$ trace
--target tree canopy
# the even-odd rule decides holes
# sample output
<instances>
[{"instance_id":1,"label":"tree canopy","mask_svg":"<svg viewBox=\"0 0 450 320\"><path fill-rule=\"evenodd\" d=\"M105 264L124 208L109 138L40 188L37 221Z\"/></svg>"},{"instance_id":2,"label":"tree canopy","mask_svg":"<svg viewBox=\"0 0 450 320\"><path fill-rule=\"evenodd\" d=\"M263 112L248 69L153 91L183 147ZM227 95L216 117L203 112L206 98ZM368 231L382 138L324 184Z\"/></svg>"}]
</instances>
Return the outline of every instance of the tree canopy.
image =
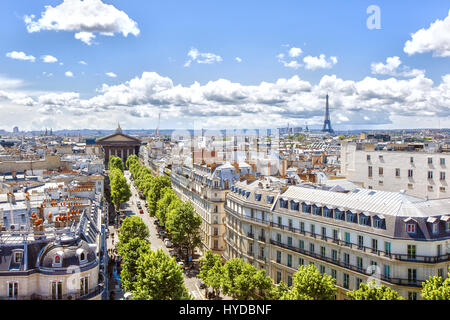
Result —
<instances>
[{"instance_id":1,"label":"tree canopy","mask_svg":"<svg viewBox=\"0 0 450 320\"><path fill-rule=\"evenodd\" d=\"M421 295L424 300L450 300L450 278L448 277L444 280L439 276L433 276L426 281L422 283L422 288Z\"/></svg>"},{"instance_id":2,"label":"tree canopy","mask_svg":"<svg viewBox=\"0 0 450 320\"><path fill-rule=\"evenodd\" d=\"M125 243L119 242L118 247L118 252L122 259L121 281L123 286L125 290L130 292L135 289L134 283L135 284L137 269L137 262L140 257L141 256L150 252L150 245L149 241L145 240L136 237L132 238Z\"/></svg>"},{"instance_id":3,"label":"tree canopy","mask_svg":"<svg viewBox=\"0 0 450 320\"><path fill-rule=\"evenodd\" d=\"M141 254L137 261L137 267L136 280L133 293L133 300L181 300L192 299L187 290L184 284L184 280L182 271L180 267L176 262L174 258L171 258L160 249L159 250Z\"/></svg>"},{"instance_id":4,"label":"tree canopy","mask_svg":"<svg viewBox=\"0 0 450 320\"><path fill-rule=\"evenodd\" d=\"M376 285L375 281L368 284L363 282L360 284L360 288L356 290L347 292L347 296L348 296L350 300L403 300L403 298L394 290L390 288L383 285L379 286Z\"/></svg>"},{"instance_id":5,"label":"tree canopy","mask_svg":"<svg viewBox=\"0 0 450 320\"><path fill-rule=\"evenodd\" d=\"M129 186L126 179L123 174L124 173L117 168L110 171L109 180L110 180L111 198L112 202L116 207L118 209L122 203L127 202L130 198L132 194Z\"/></svg>"},{"instance_id":6,"label":"tree canopy","mask_svg":"<svg viewBox=\"0 0 450 320\"><path fill-rule=\"evenodd\" d=\"M161 191L161 197L157 204L156 212L155 216L158 218L159 222L162 226L165 226L166 220L168 215L171 210L176 209L176 207L181 205L181 202L175 192L169 187L164 187Z\"/></svg>"},{"instance_id":7,"label":"tree canopy","mask_svg":"<svg viewBox=\"0 0 450 320\"><path fill-rule=\"evenodd\" d=\"M148 228L141 218L136 216L131 216L125 218L119 230L119 243L124 244L128 243L131 239L136 238L146 241L149 236L149 232Z\"/></svg>"},{"instance_id":8,"label":"tree canopy","mask_svg":"<svg viewBox=\"0 0 450 320\"><path fill-rule=\"evenodd\" d=\"M108 167L111 172L114 169L118 169L122 171L123 173L124 169L124 165L122 160L120 157L112 156L111 156L108 163Z\"/></svg>"},{"instance_id":9,"label":"tree canopy","mask_svg":"<svg viewBox=\"0 0 450 320\"><path fill-rule=\"evenodd\" d=\"M156 214L157 204L161 197L161 190L166 187L170 187L171 183L170 178L166 176L161 176L163 177L156 177L151 181L150 188L147 192L148 211L149 211L150 216L154 216Z\"/></svg>"},{"instance_id":10,"label":"tree canopy","mask_svg":"<svg viewBox=\"0 0 450 320\"><path fill-rule=\"evenodd\" d=\"M336 293L335 279L329 275L320 273L314 265L303 266L299 266L299 267L293 276L293 285L290 290L282 295L281 300L333 300Z\"/></svg>"}]
</instances>

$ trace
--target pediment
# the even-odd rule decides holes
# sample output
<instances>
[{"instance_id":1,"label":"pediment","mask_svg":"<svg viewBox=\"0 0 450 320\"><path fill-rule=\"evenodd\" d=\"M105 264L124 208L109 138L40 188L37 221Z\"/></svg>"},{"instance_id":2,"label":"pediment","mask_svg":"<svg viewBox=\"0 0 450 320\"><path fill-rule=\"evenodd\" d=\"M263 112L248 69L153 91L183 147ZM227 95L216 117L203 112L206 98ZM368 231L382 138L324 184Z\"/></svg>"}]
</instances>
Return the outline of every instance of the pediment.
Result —
<instances>
[{"instance_id":1,"label":"pediment","mask_svg":"<svg viewBox=\"0 0 450 320\"><path fill-rule=\"evenodd\" d=\"M141 141L133 137L118 133L116 134L115 134L98 139L97 142L139 142Z\"/></svg>"}]
</instances>

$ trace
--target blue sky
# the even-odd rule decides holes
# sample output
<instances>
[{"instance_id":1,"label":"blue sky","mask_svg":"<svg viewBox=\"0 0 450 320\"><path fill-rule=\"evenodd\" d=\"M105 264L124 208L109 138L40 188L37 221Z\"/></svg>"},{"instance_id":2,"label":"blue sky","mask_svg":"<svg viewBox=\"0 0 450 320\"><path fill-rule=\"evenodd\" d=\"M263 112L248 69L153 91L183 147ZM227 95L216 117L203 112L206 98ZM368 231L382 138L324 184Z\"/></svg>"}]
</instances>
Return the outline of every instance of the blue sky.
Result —
<instances>
[{"instance_id":1,"label":"blue sky","mask_svg":"<svg viewBox=\"0 0 450 320\"><path fill-rule=\"evenodd\" d=\"M121 10L135 24L140 33L123 36L121 32L130 25L115 27L113 36L97 35L90 45L75 38L74 33L87 31L82 26L77 30L47 30L41 26L39 31L29 32L24 16L34 14L33 21L37 22L47 5L56 8L64 1L22 1L2 0L0 15L0 81L17 80L21 83L8 88L0 104L4 117L0 121L0 127L11 131L13 119L23 129L40 129L46 126L57 128L112 128L119 119L128 128L155 128L157 113L161 112L162 128L180 128L198 121L208 127L225 127L231 124L244 127L258 127L283 124L320 126L323 110L323 93L328 90L332 96L332 120L337 128L348 129L363 127L382 128L436 126L436 119L441 118L440 126L450 126L446 121L450 105L447 96L438 101L433 100L445 75L450 74L449 55L436 53L440 45L445 47L450 31L442 25L440 38L430 40L435 49L426 51L418 39L414 54L404 52L405 44L417 30L430 28L430 24L438 19L442 22L449 14L449 4L445 1L404 1L151 1L94 0L101 3L113 5L114 9L109 18ZM376 4L381 11L381 30L369 30L366 25L368 6ZM210 53L213 60L208 63L200 63L195 59L187 67L188 53L194 47L199 54ZM308 69L303 59L308 56L318 59L322 53L330 66ZM374 73L371 65L375 63L387 64L388 57L398 57L398 63L391 69ZM412 83L416 76L400 76L400 71L423 70L422 82ZM404 90L416 91L417 87L428 87L421 97L412 102ZM8 57L14 51L35 57L34 62ZM291 84L261 88L261 81L275 85L279 79L293 79ZM59 59L54 63L44 63L41 58L45 54ZM398 87L399 92L390 92L388 97L379 97L386 89ZM290 48L301 48L301 55L289 57ZM293 68L282 64L296 60L300 66ZM101 22L104 17L101 12L91 12ZM138 93L128 81L136 78ZM347 86L356 86L355 92L349 93ZM82 1L72 0L70 6L76 6ZM118 101L116 97L128 95L126 100ZM433 104L430 113L426 111L428 103ZM194 82L199 82L199 88L191 88ZM367 77L379 80L362 82ZM342 88L339 82L351 81ZM49 102L49 94L57 100ZM257 95L271 99L255 99ZM24 113L34 112L33 118ZM144 71L152 75L143 77ZM24 117L14 117L22 112ZM116 77L106 76L112 72ZM389 103L396 105L389 109Z\"/></svg>"}]
</instances>

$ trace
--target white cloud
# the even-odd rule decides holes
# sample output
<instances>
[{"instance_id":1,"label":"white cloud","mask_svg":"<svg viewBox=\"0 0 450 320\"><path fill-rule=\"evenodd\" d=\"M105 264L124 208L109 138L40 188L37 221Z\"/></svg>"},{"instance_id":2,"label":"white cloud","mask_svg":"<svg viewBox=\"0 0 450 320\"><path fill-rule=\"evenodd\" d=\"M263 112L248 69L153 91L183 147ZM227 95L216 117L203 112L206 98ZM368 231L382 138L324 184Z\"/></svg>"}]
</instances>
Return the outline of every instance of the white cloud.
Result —
<instances>
[{"instance_id":1,"label":"white cloud","mask_svg":"<svg viewBox=\"0 0 450 320\"><path fill-rule=\"evenodd\" d=\"M371 70L372 74L388 75L392 76L409 77L415 77L424 74L425 72L424 70L412 69L406 66L402 66L402 68L399 68L402 62L398 56L395 56L386 58L386 63L379 62L371 64Z\"/></svg>"},{"instance_id":2,"label":"white cloud","mask_svg":"<svg viewBox=\"0 0 450 320\"><path fill-rule=\"evenodd\" d=\"M88 64L84 61L82 60L78 62L80 63L78 64L86 65Z\"/></svg>"},{"instance_id":3,"label":"white cloud","mask_svg":"<svg viewBox=\"0 0 450 320\"><path fill-rule=\"evenodd\" d=\"M10 52L6 53L6 57L13 59L20 60L35 62L35 57L31 55L28 55L23 52L11 51L13 52Z\"/></svg>"},{"instance_id":4,"label":"white cloud","mask_svg":"<svg viewBox=\"0 0 450 320\"><path fill-rule=\"evenodd\" d=\"M130 34L137 36L140 32L136 22L129 18L125 12L118 9L112 5L103 3L101 0L64 0L62 3L54 7L47 5L40 18L36 20L34 15L26 15L24 18L28 33L39 32L43 30L64 31L75 32L75 38L82 41L90 46L97 33L106 36L111 36L117 33L121 33L126 37Z\"/></svg>"},{"instance_id":5,"label":"white cloud","mask_svg":"<svg viewBox=\"0 0 450 320\"><path fill-rule=\"evenodd\" d=\"M293 125L303 126L306 119L310 127L322 125L326 94L330 94L331 121L335 129L344 126L389 126L396 119L405 119L406 123L421 123L417 119L427 121L436 117L443 119L450 119L450 74L443 77L440 83L435 84L422 74L413 78L403 79L390 78L383 80L371 77L367 77L360 81L345 80L334 75L324 75L317 84L302 80L299 76L251 85L245 85L225 79L211 81L203 85L196 82L186 86L174 84L170 78L162 76L154 72L144 72L140 76L116 85L103 85L92 98L82 99L77 92L27 94L19 89L23 82L4 80L10 83L10 89L0 90L0 98L5 106L10 102L16 105L31 106L36 109L14 108L15 112L24 112L24 119L39 124L38 119L52 116L66 128L79 128L84 126L92 128L114 126L114 120L119 119L130 126L137 127L147 127L149 118L161 111L169 122L174 123L182 119L187 127L194 121L199 121L203 127L223 128L236 127L245 128L285 126L287 121ZM27 117L29 113L40 115L34 120ZM0 125L6 121L2 117ZM0 76L0 87L3 82Z\"/></svg>"},{"instance_id":6,"label":"white cloud","mask_svg":"<svg viewBox=\"0 0 450 320\"><path fill-rule=\"evenodd\" d=\"M111 72L106 72L108 73L104 73L109 77L116 78L117 76L115 73Z\"/></svg>"},{"instance_id":7,"label":"white cloud","mask_svg":"<svg viewBox=\"0 0 450 320\"><path fill-rule=\"evenodd\" d=\"M67 71L66 73L65 71L65 76L68 77L73 77L74 76L72 72L71 71Z\"/></svg>"},{"instance_id":8,"label":"white cloud","mask_svg":"<svg viewBox=\"0 0 450 320\"><path fill-rule=\"evenodd\" d=\"M50 55L45 55L41 57L41 58L44 63L54 63L58 61L59 60L55 57Z\"/></svg>"},{"instance_id":9,"label":"white cloud","mask_svg":"<svg viewBox=\"0 0 450 320\"><path fill-rule=\"evenodd\" d=\"M289 56L295 58L293 57L297 57L301 55L302 51L302 49L300 48L292 47L289 51Z\"/></svg>"},{"instance_id":10,"label":"white cloud","mask_svg":"<svg viewBox=\"0 0 450 320\"><path fill-rule=\"evenodd\" d=\"M405 43L404 50L408 55L412 55L418 53L432 52L435 57L450 57L450 9L448 15L444 20L437 19L435 22L431 23L428 29L423 28L412 34L411 35L411 40L409 40Z\"/></svg>"},{"instance_id":11,"label":"white cloud","mask_svg":"<svg viewBox=\"0 0 450 320\"><path fill-rule=\"evenodd\" d=\"M321 68L326 69L330 68L334 65L337 64L337 57L331 56L329 60L327 62L326 57L323 53L318 57L311 56L307 56L302 60L305 64L305 68L309 70L315 70Z\"/></svg>"},{"instance_id":12,"label":"white cloud","mask_svg":"<svg viewBox=\"0 0 450 320\"><path fill-rule=\"evenodd\" d=\"M203 53L199 52L197 48L191 48L187 55L188 55L189 59L186 62L184 66L186 67L190 66L192 62L196 62L200 64L210 64L217 63L223 61L222 57L218 55L211 53Z\"/></svg>"},{"instance_id":13,"label":"white cloud","mask_svg":"<svg viewBox=\"0 0 450 320\"><path fill-rule=\"evenodd\" d=\"M236 57L235 60L240 63L241 61L242 63L242 59L240 57Z\"/></svg>"}]
</instances>

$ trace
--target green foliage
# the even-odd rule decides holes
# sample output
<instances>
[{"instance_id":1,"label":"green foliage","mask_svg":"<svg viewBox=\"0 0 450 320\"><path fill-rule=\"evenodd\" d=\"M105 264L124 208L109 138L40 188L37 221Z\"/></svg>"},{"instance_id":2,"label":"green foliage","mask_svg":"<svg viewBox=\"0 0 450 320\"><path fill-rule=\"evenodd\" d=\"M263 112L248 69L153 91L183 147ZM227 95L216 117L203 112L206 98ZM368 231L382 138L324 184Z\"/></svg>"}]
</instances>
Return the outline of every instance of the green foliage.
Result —
<instances>
[{"instance_id":1,"label":"green foliage","mask_svg":"<svg viewBox=\"0 0 450 320\"><path fill-rule=\"evenodd\" d=\"M205 252L204 256L200 259L199 264L200 262L200 271L198 275L199 278L206 282L206 280L208 276L208 272L214 267L217 262L221 262L221 257L217 254L213 254L211 250L209 250Z\"/></svg>"},{"instance_id":2,"label":"green foliage","mask_svg":"<svg viewBox=\"0 0 450 320\"><path fill-rule=\"evenodd\" d=\"M118 209L121 203L127 202L130 198L132 194L131 193L130 188L125 177L124 176L122 170L121 172L119 168L115 168L110 171L109 179L110 179L111 194L111 198L113 203L116 207Z\"/></svg>"},{"instance_id":3,"label":"green foliage","mask_svg":"<svg viewBox=\"0 0 450 320\"><path fill-rule=\"evenodd\" d=\"M278 285L273 285L271 290L266 294L266 298L270 300L281 300L282 297L289 291L289 287L288 286L285 282L281 281Z\"/></svg>"},{"instance_id":4,"label":"green foliage","mask_svg":"<svg viewBox=\"0 0 450 320\"><path fill-rule=\"evenodd\" d=\"M139 162L137 155L134 154L129 156L128 157L126 161L126 166L129 170L132 165L137 163L138 165L138 160Z\"/></svg>"},{"instance_id":5,"label":"green foliage","mask_svg":"<svg viewBox=\"0 0 450 320\"><path fill-rule=\"evenodd\" d=\"M155 215L158 218L159 222L162 226L165 226L166 221L169 211L175 209L176 207L181 205L181 202L175 192L169 187L166 187L162 189L160 194L161 196L160 200L157 203L157 207Z\"/></svg>"},{"instance_id":6,"label":"green foliage","mask_svg":"<svg viewBox=\"0 0 450 320\"><path fill-rule=\"evenodd\" d=\"M149 232L148 228L141 218L136 216L131 216L125 218L119 230L119 243L124 244L128 243L131 239L136 238L146 241L149 236Z\"/></svg>"},{"instance_id":7,"label":"green foliage","mask_svg":"<svg viewBox=\"0 0 450 320\"><path fill-rule=\"evenodd\" d=\"M269 293L272 288L272 281L266 274L264 269L258 270L252 265L244 262L243 259L235 258L226 262L223 268L222 288L225 294L230 295L235 299L240 300L251 300L260 299L260 291Z\"/></svg>"},{"instance_id":8,"label":"green foliage","mask_svg":"<svg viewBox=\"0 0 450 320\"><path fill-rule=\"evenodd\" d=\"M424 300L450 300L450 279L448 276L444 281L441 277L435 276L429 278L426 282L422 283L422 290L421 295Z\"/></svg>"},{"instance_id":9,"label":"green foliage","mask_svg":"<svg viewBox=\"0 0 450 320\"><path fill-rule=\"evenodd\" d=\"M120 157L112 156L111 156L108 163L108 167L111 172L114 169L118 169L122 171L123 173L124 169L124 165L122 160Z\"/></svg>"},{"instance_id":10,"label":"green foliage","mask_svg":"<svg viewBox=\"0 0 450 320\"><path fill-rule=\"evenodd\" d=\"M347 292L347 296L352 300L403 300L403 298L394 290L390 288L383 285L377 287L375 281L368 284L364 283L360 283L360 288L356 290Z\"/></svg>"},{"instance_id":11,"label":"green foliage","mask_svg":"<svg viewBox=\"0 0 450 320\"><path fill-rule=\"evenodd\" d=\"M196 214L193 206L189 201L178 205L167 214L166 226L172 237L173 242L182 246L187 247L189 252L192 253L201 243L200 231L199 230L202 220L200 216Z\"/></svg>"},{"instance_id":12,"label":"green foliage","mask_svg":"<svg viewBox=\"0 0 450 320\"><path fill-rule=\"evenodd\" d=\"M171 183L170 179L166 176L161 176L163 177L158 177L154 178L151 184L150 190L147 191L147 195L148 209L150 216L154 216L156 214L157 204L161 197L161 190L166 187L170 187Z\"/></svg>"},{"instance_id":13,"label":"green foliage","mask_svg":"<svg viewBox=\"0 0 450 320\"><path fill-rule=\"evenodd\" d=\"M329 275L320 273L314 265L309 265L307 266L300 266L293 276L293 286L289 291L282 295L281 300L333 300L336 292L335 282L337 281Z\"/></svg>"},{"instance_id":14,"label":"green foliage","mask_svg":"<svg viewBox=\"0 0 450 320\"><path fill-rule=\"evenodd\" d=\"M150 243L146 240L141 239L136 237L137 238L132 238L127 242L123 243L119 241L118 248L118 252L122 259L121 282L126 291L130 292L134 290L135 281L135 277L137 272L137 262L139 257L150 252Z\"/></svg>"},{"instance_id":15,"label":"green foliage","mask_svg":"<svg viewBox=\"0 0 450 320\"><path fill-rule=\"evenodd\" d=\"M192 299L187 290L184 284L183 274L181 269L177 264L174 258L171 258L165 253L161 249L142 254L137 261L137 266L136 281L134 286L133 295L133 300L181 300Z\"/></svg>"}]
</instances>

